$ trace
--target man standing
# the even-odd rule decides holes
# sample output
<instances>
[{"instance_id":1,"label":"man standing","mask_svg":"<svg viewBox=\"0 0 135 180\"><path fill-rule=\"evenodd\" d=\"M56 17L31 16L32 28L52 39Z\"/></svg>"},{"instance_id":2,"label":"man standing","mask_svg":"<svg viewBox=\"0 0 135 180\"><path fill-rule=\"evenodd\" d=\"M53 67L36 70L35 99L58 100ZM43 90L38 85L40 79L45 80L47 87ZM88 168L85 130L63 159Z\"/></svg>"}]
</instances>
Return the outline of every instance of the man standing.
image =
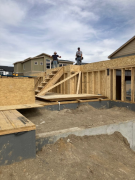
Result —
<instances>
[{"instance_id":1,"label":"man standing","mask_svg":"<svg viewBox=\"0 0 135 180\"><path fill-rule=\"evenodd\" d=\"M55 55L49 56L53 58L53 68L56 68L58 63L58 58L57 60L58 57L61 58L61 56L57 55L57 52L55 50L54 54Z\"/></svg>"},{"instance_id":2,"label":"man standing","mask_svg":"<svg viewBox=\"0 0 135 180\"><path fill-rule=\"evenodd\" d=\"M78 47L78 52L77 50L76 55L77 65L81 65L82 55L82 51L80 51L80 47Z\"/></svg>"}]
</instances>

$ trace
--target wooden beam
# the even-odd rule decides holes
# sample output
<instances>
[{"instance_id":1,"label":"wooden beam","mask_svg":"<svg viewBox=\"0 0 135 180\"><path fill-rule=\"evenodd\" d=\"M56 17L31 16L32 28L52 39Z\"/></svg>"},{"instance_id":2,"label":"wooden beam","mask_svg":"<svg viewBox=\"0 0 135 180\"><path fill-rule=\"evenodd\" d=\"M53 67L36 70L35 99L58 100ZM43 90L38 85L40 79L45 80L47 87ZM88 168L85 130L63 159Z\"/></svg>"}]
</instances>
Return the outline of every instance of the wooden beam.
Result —
<instances>
[{"instance_id":1,"label":"wooden beam","mask_svg":"<svg viewBox=\"0 0 135 180\"><path fill-rule=\"evenodd\" d=\"M133 66L131 69L131 101L134 102L135 100L134 101L135 91L135 68Z\"/></svg>"},{"instance_id":2,"label":"wooden beam","mask_svg":"<svg viewBox=\"0 0 135 180\"><path fill-rule=\"evenodd\" d=\"M113 69L113 100L116 100L116 69Z\"/></svg>"},{"instance_id":3,"label":"wooden beam","mask_svg":"<svg viewBox=\"0 0 135 180\"><path fill-rule=\"evenodd\" d=\"M124 101L125 101L125 69L123 67L121 70L121 100Z\"/></svg>"},{"instance_id":4,"label":"wooden beam","mask_svg":"<svg viewBox=\"0 0 135 180\"><path fill-rule=\"evenodd\" d=\"M61 84L70 79L79 73L80 72L76 72L76 73L63 80L56 84L50 87L44 91L44 94L50 90L56 87ZM40 95L38 94L36 97L38 97Z\"/></svg>"},{"instance_id":5,"label":"wooden beam","mask_svg":"<svg viewBox=\"0 0 135 180\"><path fill-rule=\"evenodd\" d=\"M76 94L80 93L79 92L80 83L81 77L81 72L80 70L79 74L77 86L77 89Z\"/></svg>"}]
</instances>

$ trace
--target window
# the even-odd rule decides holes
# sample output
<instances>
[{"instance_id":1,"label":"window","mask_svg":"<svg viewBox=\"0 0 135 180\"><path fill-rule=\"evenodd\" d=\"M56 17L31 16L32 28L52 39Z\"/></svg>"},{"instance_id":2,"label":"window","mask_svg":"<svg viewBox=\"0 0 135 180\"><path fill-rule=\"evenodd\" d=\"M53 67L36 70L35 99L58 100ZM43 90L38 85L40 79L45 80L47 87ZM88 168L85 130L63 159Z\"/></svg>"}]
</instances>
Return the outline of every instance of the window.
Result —
<instances>
[{"instance_id":1,"label":"window","mask_svg":"<svg viewBox=\"0 0 135 180\"><path fill-rule=\"evenodd\" d=\"M46 69L51 69L51 60L46 59Z\"/></svg>"},{"instance_id":2,"label":"window","mask_svg":"<svg viewBox=\"0 0 135 180\"><path fill-rule=\"evenodd\" d=\"M23 70L25 70L25 64L23 64Z\"/></svg>"},{"instance_id":3,"label":"window","mask_svg":"<svg viewBox=\"0 0 135 180\"><path fill-rule=\"evenodd\" d=\"M36 65L38 65L38 62L36 61L33 63Z\"/></svg>"},{"instance_id":4,"label":"window","mask_svg":"<svg viewBox=\"0 0 135 180\"><path fill-rule=\"evenodd\" d=\"M40 65L43 65L43 62L40 62Z\"/></svg>"},{"instance_id":5,"label":"window","mask_svg":"<svg viewBox=\"0 0 135 180\"><path fill-rule=\"evenodd\" d=\"M63 65L64 64L59 64L59 67L62 67Z\"/></svg>"}]
</instances>

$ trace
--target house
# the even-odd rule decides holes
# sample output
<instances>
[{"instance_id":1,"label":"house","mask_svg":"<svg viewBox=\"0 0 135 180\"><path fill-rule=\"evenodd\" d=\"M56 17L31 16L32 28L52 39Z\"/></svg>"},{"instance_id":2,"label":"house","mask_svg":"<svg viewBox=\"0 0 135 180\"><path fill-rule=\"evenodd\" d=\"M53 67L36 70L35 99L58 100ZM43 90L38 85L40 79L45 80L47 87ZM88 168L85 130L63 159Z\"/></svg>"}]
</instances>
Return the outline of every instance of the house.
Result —
<instances>
[{"instance_id":1,"label":"house","mask_svg":"<svg viewBox=\"0 0 135 180\"><path fill-rule=\"evenodd\" d=\"M10 66L0 66L0 75L12 75L14 70L14 67Z\"/></svg>"},{"instance_id":2,"label":"house","mask_svg":"<svg viewBox=\"0 0 135 180\"><path fill-rule=\"evenodd\" d=\"M14 65L14 73L16 73L20 75L25 75L25 76L35 73L43 72L47 70L45 69L51 69L52 67L52 63L51 65L52 58L49 57L51 56L45 53L41 53L43 54L40 54L34 57L30 57L22 61L15 62ZM58 60L59 64L58 66L62 66L71 65L75 62L67 60Z\"/></svg>"},{"instance_id":3,"label":"house","mask_svg":"<svg viewBox=\"0 0 135 180\"><path fill-rule=\"evenodd\" d=\"M134 36L130 39L124 44L110 55L107 57L110 59L112 59L124 57L128 56L135 55L135 36Z\"/></svg>"}]
</instances>

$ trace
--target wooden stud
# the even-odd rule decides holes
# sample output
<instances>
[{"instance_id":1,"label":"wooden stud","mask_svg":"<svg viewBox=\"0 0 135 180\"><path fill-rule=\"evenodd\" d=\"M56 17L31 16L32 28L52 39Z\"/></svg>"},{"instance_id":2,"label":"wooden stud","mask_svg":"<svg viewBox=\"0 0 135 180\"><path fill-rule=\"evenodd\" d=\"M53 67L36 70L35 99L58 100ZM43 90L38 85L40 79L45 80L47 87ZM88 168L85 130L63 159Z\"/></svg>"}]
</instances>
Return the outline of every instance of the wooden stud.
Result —
<instances>
[{"instance_id":1,"label":"wooden stud","mask_svg":"<svg viewBox=\"0 0 135 180\"><path fill-rule=\"evenodd\" d=\"M113 100L116 100L116 69L113 69Z\"/></svg>"},{"instance_id":2,"label":"wooden stud","mask_svg":"<svg viewBox=\"0 0 135 180\"><path fill-rule=\"evenodd\" d=\"M98 94L101 94L101 75L99 74L101 74L99 70L98 73Z\"/></svg>"},{"instance_id":3,"label":"wooden stud","mask_svg":"<svg viewBox=\"0 0 135 180\"><path fill-rule=\"evenodd\" d=\"M125 68L122 68L121 71L121 100L124 101L125 101Z\"/></svg>"},{"instance_id":4,"label":"wooden stud","mask_svg":"<svg viewBox=\"0 0 135 180\"><path fill-rule=\"evenodd\" d=\"M134 102L135 90L135 68L132 67L131 70L131 101Z\"/></svg>"},{"instance_id":5,"label":"wooden stud","mask_svg":"<svg viewBox=\"0 0 135 180\"><path fill-rule=\"evenodd\" d=\"M96 93L95 92L95 88L94 85L95 87L94 78L95 80L94 74L94 70L92 73L92 83L91 81L92 85L92 94Z\"/></svg>"}]
</instances>

